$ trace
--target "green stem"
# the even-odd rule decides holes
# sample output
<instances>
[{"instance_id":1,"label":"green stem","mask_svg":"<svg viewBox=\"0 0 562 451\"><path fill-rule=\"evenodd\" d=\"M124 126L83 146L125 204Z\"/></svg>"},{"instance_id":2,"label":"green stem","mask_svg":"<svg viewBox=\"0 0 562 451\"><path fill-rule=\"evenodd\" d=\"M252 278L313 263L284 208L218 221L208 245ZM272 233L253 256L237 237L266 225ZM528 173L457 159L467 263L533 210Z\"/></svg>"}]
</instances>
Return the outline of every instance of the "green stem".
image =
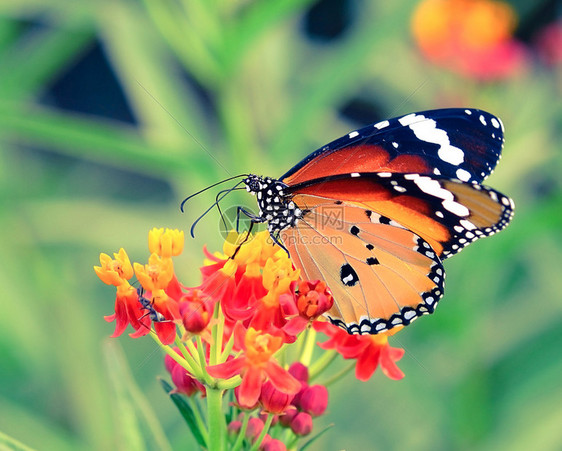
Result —
<instances>
[{"instance_id":1,"label":"green stem","mask_svg":"<svg viewBox=\"0 0 562 451\"><path fill-rule=\"evenodd\" d=\"M258 450L258 449L266 435L269 430L270 427L273 420L274 416L273 414L269 413L267 417L263 428L259 436L254 443L250 449L250 451L254 451Z\"/></svg>"},{"instance_id":2,"label":"green stem","mask_svg":"<svg viewBox=\"0 0 562 451\"><path fill-rule=\"evenodd\" d=\"M200 367L195 360L179 337L176 338L175 342L178 347L184 358L183 360L171 348L170 351L166 351L171 357L179 363L195 377L200 380L202 380L202 373ZM165 345L161 345L162 347Z\"/></svg>"},{"instance_id":3,"label":"green stem","mask_svg":"<svg viewBox=\"0 0 562 451\"><path fill-rule=\"evenodd\" d=\"M162 350L165 352L184 368L192 375L196 377L201 373L198 371L198 367L193 359L189 360L185 358L183 358L169 346L161 343L155 332L151 331L150 335Z\"/></svg>"},{"instance_id":4,"label":"green stem","mask_svg":"<svg viewBox=\"0 0 562 451\"><path fill-rule=\"evenodd\" d=\"M196 337L197 345L197 349L201 366L201 370L205 379L205 381L207 381L209 385L213 382L213 380L208 373L206 369L207 364L206 360L205 351L205 347L199 334Z\"/></svg>"},{"instance_id":5,"label":"green stem","mask_svg":"<svg viewBox=\"0 0 562 451\"><path fill-rule=\"evenodd\" d=\"M226 431L226 427L224 415L222 411L222 397L224 392L225 391L208 387L206 389L207 409L209 432L209 439L208 441L209 451L222 451L224 448L224 438Z\"/></svg>"},{"instance_id":6,"label":"green stem","mask_svg":"<svg viewBox=\"0 0 562 451\"><path fill-rule=\"evenodd\" d=\"M316 331L311 328L307 330L306 339L302 353L300 359L299 359L301 363L308 367L311 361L315 343L316 337Z\"/></svg>"},{"instance_id":7,"label":"green stem","mask_svg":"<svg viewBox=\"0 0 562 451\"><path fill-rule=\"evenodd\" d=\"M229 390L234 388L240 385L242 380L240 376L238 375L226 380L217 380L216 387L223 390Z\"/></svg>"},{"instance_id":8,"label":"green stem","mask_svg":"<svg viewBox=\"0 0 562 451\"><path fill-rule=\"evenodd\" d=\"M337 373L322 384L323 385L327 387L331 385L341 379L353 369L355 365L355 363L351 363L351 364L339 372Z\"/></svg>"},{"instance_id":9,"label":"green stem","mask_svg":"<svg viewBox=\"0 0 562 451\"><path fill-rule=\"evenodd\" d=\"M232 350L234 342L234 334L231 334L231 335L228 341L225 346L225 348L221 354L219 360L221 363L226 362L226 361Z\"/></svg>"},{"instance_id":10,"label":"green stem","mask_svg":"<svg viewBox=\"0 0 562 451\"><path fill-rule=\"evenodd\" d=\"M239 432L238 436L231 450L232 451L238 451L241 447L242 446L249 421L250 415L246 412L244 412L243 417L241 428Z\"/></svg>"},{"instance_id":11,"label":"green stem","mask_svg":"<svg viewBox=\"0 0 562 451\"><path fill-rule=\"evenodd\" d=\"M338 354L335 350L328 350L323 353L321 357L314 362L309 368L309 382L310 382L326 369L333 361L337 358Z\"/></svg>"},{"instance_id":12,"label":"green stem","mask_svg":"<svg viewBox=\"0 0 562 451\"><path fill-rule=\"evenodd\" d=\"M221 356L223 342L224 326L225 317L222 313L220 303L217 303L216 310L216 317L218 322L214 329L216 332L216 337L213 343L215 351L214 356L214 362L215 364L224 362L220 360Z\"/></svg>"}]
</instances>

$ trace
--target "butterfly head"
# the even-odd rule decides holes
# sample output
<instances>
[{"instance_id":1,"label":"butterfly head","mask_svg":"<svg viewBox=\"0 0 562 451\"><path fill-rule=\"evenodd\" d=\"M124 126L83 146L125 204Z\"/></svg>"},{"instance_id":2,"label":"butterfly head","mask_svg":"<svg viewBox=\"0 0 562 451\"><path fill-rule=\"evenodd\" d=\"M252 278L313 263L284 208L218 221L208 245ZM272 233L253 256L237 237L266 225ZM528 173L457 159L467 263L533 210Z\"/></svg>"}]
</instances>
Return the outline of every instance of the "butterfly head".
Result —
<instances>
[{"instance_id":1,"label":"butterfly head","mask_svg":"<svg viewBox=\"0 0 562 451\"><path fill-rule=\"evenodd\" d=\"M247 191L256 196L259 209L259 217L264 221L268 221L268 230L272 233L277 233L289 227L294 226L299 219L302 218L303 213L290 198L293 197L286 192L287 185L279 180L250 174L243 182L246 186Z\"/></svg>"}]
</instances>

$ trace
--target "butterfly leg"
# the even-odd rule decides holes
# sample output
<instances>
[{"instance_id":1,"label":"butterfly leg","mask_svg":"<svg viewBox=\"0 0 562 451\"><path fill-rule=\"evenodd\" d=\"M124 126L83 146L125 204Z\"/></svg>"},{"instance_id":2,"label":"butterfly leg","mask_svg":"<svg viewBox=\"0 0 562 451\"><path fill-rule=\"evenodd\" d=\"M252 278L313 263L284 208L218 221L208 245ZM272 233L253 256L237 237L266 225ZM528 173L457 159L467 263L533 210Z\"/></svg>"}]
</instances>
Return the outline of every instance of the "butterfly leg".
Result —
<instances>
[{"instance_id":1,"label":"butterfly leg","mask_svg":"<svg viewBox=\"0 0 562 451\"><path fill-rule=\"evenodd\" d=\"M283 244L279 238L279 233L276 234L270 233L270 236L274 243L283 249L287 254L290 259L290 254L286 247Z\"/></svg>"},{"instance_id":2,"label":"butterfly leg","mask_svg":"<svg viewBox=\"0 0 562 451\"><path fill-rule=\"evenodd\" d=\"M238 206L237 208L236 223L236 231L239 232L240 213L241 214L242 213L251 220L252 223L250 227L252 227L254 222L264 222L263 218L260 218L262 217L256 215L242 207Z\"/></svg>"}]
</instances>

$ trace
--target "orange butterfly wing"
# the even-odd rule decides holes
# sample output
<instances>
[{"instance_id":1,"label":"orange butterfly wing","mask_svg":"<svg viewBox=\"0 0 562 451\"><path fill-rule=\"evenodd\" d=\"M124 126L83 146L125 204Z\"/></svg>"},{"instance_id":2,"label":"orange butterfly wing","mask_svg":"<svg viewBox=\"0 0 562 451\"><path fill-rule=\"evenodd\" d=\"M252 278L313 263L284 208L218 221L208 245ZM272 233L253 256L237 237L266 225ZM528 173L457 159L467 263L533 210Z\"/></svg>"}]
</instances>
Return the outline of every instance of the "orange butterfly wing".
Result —
<instances>
[{"instance_id":1,"label":"orange butterfly wing","mask_svg":"<svg viewBox=\"0 0 562 451\"><path fill-rule=\"evenodd\" d=\"M296 203L309 207L306 215L297 225L282 232L281 236L295 264L309 280L320 279L326 281L334 296L334 306L327 315L333 323L345 328L350 333L379 333L400 325L407 325L418 317L432 312L443 294L444 271L440 261L427 242L417 235L394 222L387 224L376 220L379 215L373 213L368 217L365 209L346 203L340 204L314 196L295 196Z\"/></svg>"},{"instance_id":2,"label":"orange butterfly wing","mask_svg":"<svg viewBox=\"0 0 562 451\"><path fill-rule=\"evenodd\" d=\"M468 244L481 237L491 235L505 227L513 217L513 202L501 193L480 185L426 175L390 173L353 173L322 178L291 187L294 202L303 212L303 217L295 226L284 230L280 235L295 264L308 279L324 279L333 292L335 303L328 315L332 322L344 328L350 333L379 333L399 325L407 325L421 315L432 313L443 293L445 272L440 261L459 251Z\"/></svg>"},{"instance_id":3,"label":"orange butterfly wing","mask_svg":"<svg viewBox=\"0 0 562 451\"><path fill-rule=\"evenodd\" d=\"M306 210L306 204L299 201L297 196L306 194L349 203L377 213L386 218L390 218L425 239L443 260L463 249L466 245L482 237L491 235L505 228L513 216L514 205L511 199L492 189L475 183L469 183L427 175L388 173L355 173L319 179L291 187L295 194L294 201L301 209Z\"/></svg>"}]
</instances>

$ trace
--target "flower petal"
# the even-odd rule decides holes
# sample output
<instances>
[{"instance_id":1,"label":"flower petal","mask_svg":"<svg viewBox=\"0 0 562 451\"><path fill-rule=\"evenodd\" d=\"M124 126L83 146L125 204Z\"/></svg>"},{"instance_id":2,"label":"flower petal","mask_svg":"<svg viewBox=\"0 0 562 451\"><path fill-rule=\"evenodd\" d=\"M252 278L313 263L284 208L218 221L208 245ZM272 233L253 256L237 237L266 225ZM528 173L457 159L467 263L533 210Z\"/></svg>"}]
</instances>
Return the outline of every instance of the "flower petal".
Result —
<instances>
[{"instance_id":1,"label":"flower petal","mask_svg":"<svg viewBox=\"0 0 562 451\"><path fill-rule=\"evenodd\" d=\"M258 367L249 367L242 379L242 383L238 392L238 401L242 407L249 408L253 407L258 401L261 392L261 388L264 380L264 373L262 369Z\"/></svg>"},{"instance_id":2,"label":"flower petal","mask_svg":"<svg viewBox=\"0 0 562 451\"><path fill-rule=\"evenodd\" d=\"M287 371L283 369L280 365L275 362L271 360L268 361L266 366L265 371L270 380L276 389L285 393L290 394L297 394L301 387L301 383L295 378Z\"/></svg>"},{"instance_id":3,"label":"flower petal","mask_svg":"<svg viewBox=\"0 0 562 451\"><path fill-rule=\"evenodd\" d=\"M228 379L239 374L245 363L245 358L240 357L228 361L224 363L210 366L207 366L207 371L212 377L222 379Z\"/></svg>"}]
</instances>

